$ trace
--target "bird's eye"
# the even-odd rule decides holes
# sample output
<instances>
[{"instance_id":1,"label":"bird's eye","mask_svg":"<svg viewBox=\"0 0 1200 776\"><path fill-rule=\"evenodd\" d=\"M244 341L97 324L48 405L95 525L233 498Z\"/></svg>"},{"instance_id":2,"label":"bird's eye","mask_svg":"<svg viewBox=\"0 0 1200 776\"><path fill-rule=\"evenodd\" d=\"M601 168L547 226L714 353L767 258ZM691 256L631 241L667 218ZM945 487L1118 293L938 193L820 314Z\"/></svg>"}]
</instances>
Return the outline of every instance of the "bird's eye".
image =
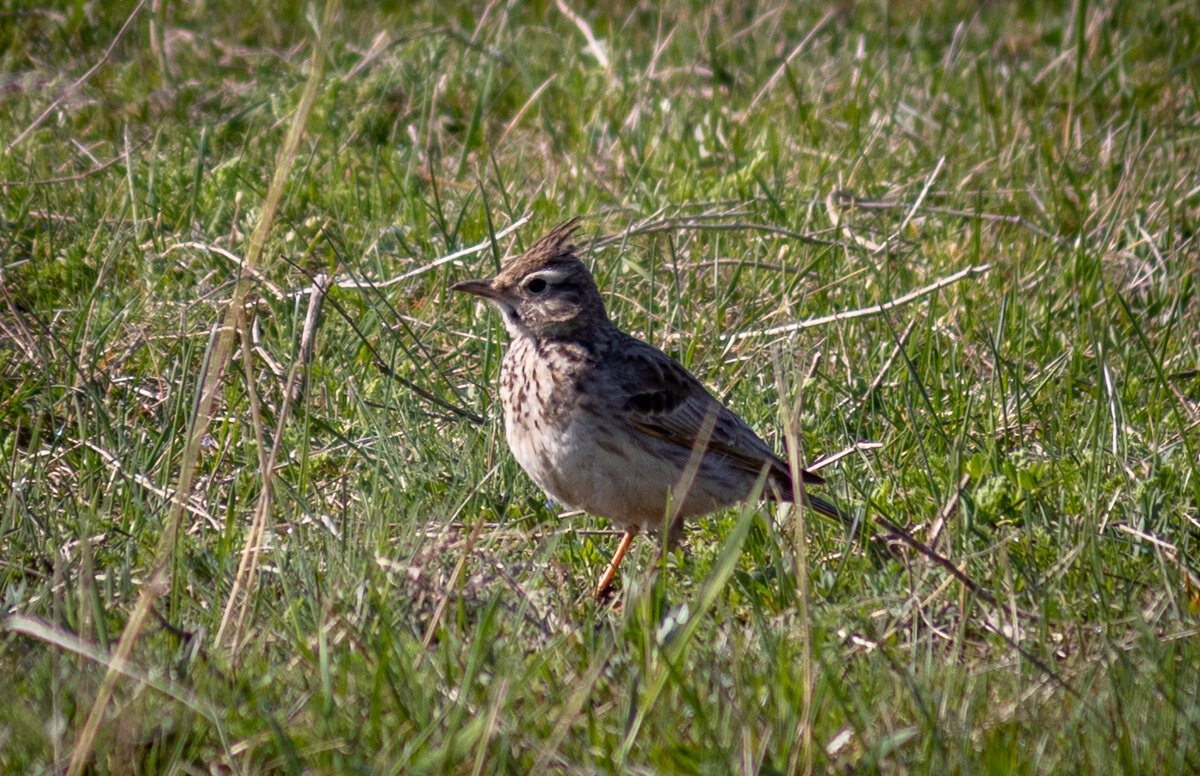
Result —
<instances>
[{"instance_id":1,"label":"bird's eye","mask_svg":"<svg viewBox=\"0 0 1200 776\"><path fill-rule=\"evenodd\" d=\"M547 287L547 282L541 278L534 278L529 281L526 287L529 292L533 294L541 294Z\"/></svg>"}]
</instances>

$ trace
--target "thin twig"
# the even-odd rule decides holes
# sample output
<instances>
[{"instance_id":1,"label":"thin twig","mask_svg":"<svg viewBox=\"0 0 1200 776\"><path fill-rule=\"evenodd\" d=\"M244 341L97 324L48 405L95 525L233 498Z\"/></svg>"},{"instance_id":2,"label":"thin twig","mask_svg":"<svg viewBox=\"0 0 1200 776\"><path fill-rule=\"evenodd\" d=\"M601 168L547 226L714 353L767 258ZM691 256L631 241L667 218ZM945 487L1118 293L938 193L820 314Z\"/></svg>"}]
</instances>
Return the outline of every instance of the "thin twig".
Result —
<instances>
[{"instance_id":1,"label":"thin twig","mask_svg":"<svg viewBox=\"0 0 1200 776\"><path fill-rule=\"evenodd\" d=\"M971 478L970 474L964 474L960 480L956 489L931 526L927 534L929 547L935 551L946 521L957 507L963 492L969 483Z\"/></svg>"},{"instance_id":2,"label":"thin twig","mask_svg":"<svg viewBox=\"0 0 1200 776\"><path fill-rule=\"evenodd\" d=\"M595 36L585 19L576 13L562 0L556 0L556 5L560 12L575 24L588 42L586 50L590 51L603 69L608 70L610 66L610 62L601 45Z\"/></svg>"},{"instance_id":3,"label":"thin twig","mask_svg":"<svg viewBox=\"0 0 1200 776\"><path fill-rule=\"evenodd\" d=\"M831 9L811 28L802 40L798 43L756 94L745 113L750 115L764 96L770 92L792 62L824 26L840 12L836 9Z\"/></svg>"},{"instance_id":4,"label":"thin twig","mask_svg":"<svg viewBox=\"0 0 1200 776\"><path fill-rule=\"evenodd\" d=\"M485 419L476 413L453 404L439 397L412 381L398 374L369 346L374 355L372 362L381 372L409 390L428 401L477 426L483 425Z\"/></svg>"},{"instance_id":5,"label":"thin twig","mask_svg":"<svg viewBox=\"0 0 1200 776\"><path fill-rule=\"evenodd\" d=\"M801 745L789 760L789 771L795 773L803 762L804 774L812 773L813 753L812 723L814 686L813 672L812 629L809 616L810 600L810 584L807 551L807 501L800 458L799 432L797 422L803 410L803 389L817 369L821 355L819 351L813 355L807 372L797 386L795 401L790 412L784 415L784 437L788 458L789 474L793 484L794 494L795 528L793 549L796 577L796 603L798 616L802 629L800 664L801 713L796 722L796 735ZM772 347L777 391L781 397L787 394L779 347Z\"/></svg>"},{"instance_id":6,"label":"thin twig","mask_svg":"<svg viewBox=\"0 0 1200 776\"><path fill-rule=\"evenodd\" d=\"M943 167L945 162L945 157L943 155L939 159L934 171L928 176L920 193L909 209L904 218L899 226L887 241L891 242L899 238L904 232L909 224L924 201L934 181L939 174Z\"/></svg>"},{"instance_id":7,"label":"thin twig","mask_svg":"<svg viewBox=\"0 0 1200 776\"><path fill-rule=\"evenodd\" d=\"M298 363L303 366L307 366L311 360L315 346L316 333L319 323L323 302L327 295L331 282L329 276L322 274L318 274L311 287L309 304L300 338ZM303 372L301 370L291 387L294 401L303 388Z\"/></svg>"},{"instance_id":8,"label":"thin twig","mask_svg":"<svg viewBox=\"0 0 1200 776\"><path fill-rule=\"evenodd\" d=\"M738 340L760 336L769 336L797 331L824 325L839 321L874 316L907 304L968 277L985 273L991 270L992 265L985 264L968 267L922 288L881 304L855 310L833 314L763 329L745 331L730 335L722 335L722 339L733 339Z\"/></svg>"},{"instance_id":9,"label":"thin twig","mask_svg":"<svg viewBox=\"0 0 1200 776\"><path fill-rule=\"evenodd\" d=\"M355 333L361 343L371 354L373 364L383 373L417 395L465 420L475 425L482 425L485 419L476 413L453 404L439 397L412 381L398 374L388 365L370 340L359 327L357 322L334 296L326 296L324 302L330 305ZM312 279L317 276L293 261L284 257L293 267ZM368 289L371 284L365 283L361 286Z\"/></svg>"},{"instance_id":10,"label":"thin twig","mask_svg":"<svg viewBox=\"0 0 1200 776\"><path fill-rule=\"evenodd\" d=\"M878 449L883 447L882 442L872 441L860 441L836 453L824 456L814 461L809 462L805 468L814 473L842 459L858 452L863 452Z\"/></svg>"},{"instance_id":11,"label":"thin twig","mask_svg":"<svg viewBox=\"0 0 1200 776\"><path fill-rule=\"evenodd\" d=\"M88 715L76 738L67 772L69 776L80 776L92 752L96 736L119 677L123 675L137 639L143 630L155 600L169 589L168 570L186 502L184 494L190 491L202 441L220 375L223 358L228 352L225 332L220 325L213 325L205 359L196 382L200 389L200 395L188 421L187 442L182 459L178 484L156 549L154 566L146 580L141 586L137 601L129 616Z\"/></svg>"},{"instance_id":12,"label":"thin twig","mask_svg":"<svg viewBox=\"0 0 1200 776\"><path fill-rule=\"evenodd\" d=\"M102 56L93 66L74 82L57 98L5 148L5 154L10 153L18 145L52 113L68 97L106 63L119 42L145 4L146 0L140 0L131 12Z\"/></svg>"},{"instance_id":13,"label":"thin twig","mask_svg":"<svg viewBox=\"0 0 1200 776\"><path fill-rule=\"evenodd\" d=\"M1113 527L1140 539L1154 546L1163 552L1164 556L1176 566L1193 589L1200 592L1200 576L1179 560L1177 548L1172 544L1153 535L1134 528L1122 522L1116 522Z\"/></svg>"},{"instance_id":14,"label":"thin twig","mask_svg":"<svg viewBox=\"0 0 1200 776\"><path fill-rule=\"evenodd\" d=\"M129 659L157 597L169 589L169 571L187 495L193 484L201 447L211 420L213 404L231 351L242 301L250 287L249 278L241 277L236 284L233 296L220 324L215 326L203 370L197 380L199 394L189 421L175 494L155 554L154 566L140 590L137 602L127 621L109 667L74 745L67 776L79 776L92 753L96 737L122 669ZM313 48L308 78L278 157L278 162L247 249L246 266L258 267L277 212L324 73L326 58L322 41L327 40L338 12L339 0L327 0L323 18Z\"/></svg>"},{"instance_id":15,"label":"thin twig","mask_svg":"<svg viewBox=\"0 0 1200 776\"><path fill-rule=\"evenodd\" d=\"M276 421L275 436L261 473L263 481L250 530L247 534L236 577L228 598L216 639L219 644L227 627L234 608L240 599L241 605L232 633L231 652L236 656L249 612L252 608L252 595L257 579L258 568L263 546L262 540L273 502L273 475L289 419L292 405L301 398L304 372L311 358L316 329L319 323L322 304L329 287L329 278L319 274L313 281L309 307L306 316L297 357L291 367ZM252 375L247 365L247 382L251 381Z\"/></svg>"},{"instance_id":16,"label":"thin twig","mask_svg":"<svg viewBox=\"0 0 1200 776\"><path fill-rule=\"evenodd\" d=\"M188 248L193 248L205 251L227 259L235 264L238 271L250 275L277 299L283 300L288 297L281 288L269 280L258 268L248 265L243 258L229 250L220 246L196 241L186 241L171 245L159 255L165 257L173 251Z\"/></svg>"},{"instance_id":17,"label":"thin twig","mask_svg":"<svg viewBox=\"0 0 1200 776\"><path fill-rule=\"evenodd\" d=\"M914 317L896 340L894 348L862 396L858 398L857 404L861 406L869 401L882 382L894 362L905 346L908 338L915 327L918 319ZM855 397L848 396L837 404L836 408L839 412L848 404L855 402Z\"/></svg>"},{"instance_id":18,"label":"thin twig","mask_svg":"<svg viewBox=\"0 0 1200 776\"><path fill-rule=\"evenodd\" d=\"M708 214L682 216L683 221L672 218L663 218L635 223L620 232L599 238L592 242L589 247L594 249L616 242L622 242L633 236L652 233L678 231L754 231L765 232L789 238L808 244L827 246L841 246L842 242L835 240L827 240L816 237L811 233L805 233L771 224L741 221L725 223L702 223L703 220L728 217L722 214Z\"/></svg>"},{"instance_id":19,"label":"thin twig","mask_svg":"<svg viewBox=\"0 0 1200 776\"><path fill-rule=\"evenodd\" d=\"M427 272L439 266L488 249L492 246L493 240L489 238L474 245L459 250L388 280L372 281L352 277L348 279L336 279L333 284L339 288L383 289ZM494 235L496 240L502 239L530 221L530 217L527 213ZM289 295L299 295L303 290L289 292Z\"/></svg>"},{"instance_id":20,"label":"thin twig","mask_svg":"<svg viewBox=\"0 0 1200 776\"><path fill-rule=\"evenodd\" d=\"M91 440L83 440L82 444L100 456L105 465L111 468L117 474L133 482L154 495L169 503L174 501L176 497L175 492L168 488L162 488L157 485L145 474L141 472L128 473L123 469L120 460L114 454L102 448ZM188 498L184 503L183 509L208 523L212 527L218 529L223 527L222 523L192 498Z\"/></svg>"},{"instance_id":21,"label":"thin twig","mask_svg":"<svg viewBox=\"0 0 1200 776\"><path fill-rule=\"evenodd\" d=\"M52 178L36 179L25 181L8 180L0 181L0 188L6 188L12 186L33 186L54 185L79 181L103 171L125 160L127 154L121 153L104 163L100 163L86 171L71 175Z\"/></svg>"},{"instance_id":22,"label":"thin twig","mask_svg":"<svg viewBox=\"0 0 1200 776\"><path fill-rule=\"evenodd\" d=\"M506 139L509 134L519 123L527 111L538 99L556 78L558 74L551 74L541 85L537 87L513 117L509 120L499 138L492 146L494 148L502 148ZM516 228L517 224L514 224L509 230ZM525 217L526 222L529 217ZM497 238L501 235L497 233Z\"/></svg>"},{"instance_id":23,"label":"thin twig","mask_svg":"<svg viewBox=\"0 0 1200 776\"><path fill-rule=\"evenodd\" d=\"M928 207L925 212L940 215L947 215L961 218L1012 224L1026 229L1038 235L1062 245L1069 244L1068 238L1052 233L1021 216L970 211L950 208ZM910 206L903 202L876 201L859 198L851 192L840 191L836 194L842 204L866 210L887 210L906 209Z\"/></svg>"},{"instance_id":24,"label":"thin twig","mask_svg":"<svg viewBox=\"0 0 1200 776\"><path fill-rule=\"evenodd\" d=\"M975 595L986 602L998 607L1002 606L994 596L957 567L950 560L919 540L887 518L880 514L875 514L872 520L902 541L946 570L957 579ZM1015 609L1016 614L1029 620L1036 621L1040 619L1038 615Z\"/></svg>"}]
</instances>

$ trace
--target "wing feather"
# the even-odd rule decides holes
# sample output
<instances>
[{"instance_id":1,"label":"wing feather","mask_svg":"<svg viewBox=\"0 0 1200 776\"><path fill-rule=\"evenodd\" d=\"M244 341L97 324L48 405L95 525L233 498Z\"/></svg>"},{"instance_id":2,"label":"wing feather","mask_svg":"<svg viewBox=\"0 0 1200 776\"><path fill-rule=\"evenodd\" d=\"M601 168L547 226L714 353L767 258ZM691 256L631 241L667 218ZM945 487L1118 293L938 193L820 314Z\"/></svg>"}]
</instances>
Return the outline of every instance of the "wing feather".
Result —
<instances>
[{"instance_id":1,"label":"wing feather","mask_svg":"<svg viewBox=\"0 0 1200 776\"><path fill-rule=\"evenodd\" d=\"M720 403L683 367L645 343L629 337L627 346L613 356L620 364L613 364L612 374L618 377L623 408L629 421L640 430L688 449L693 448L709 414L717 412L707 449L708 454L719 455L735 467L756 477L766 465L771 481L785 490L784 497L791 497L791 481L789 467L759 436L736 415ZM818 484L824 481L818 474L804 471L805 483Z\"/></svg>"}]
</instances>

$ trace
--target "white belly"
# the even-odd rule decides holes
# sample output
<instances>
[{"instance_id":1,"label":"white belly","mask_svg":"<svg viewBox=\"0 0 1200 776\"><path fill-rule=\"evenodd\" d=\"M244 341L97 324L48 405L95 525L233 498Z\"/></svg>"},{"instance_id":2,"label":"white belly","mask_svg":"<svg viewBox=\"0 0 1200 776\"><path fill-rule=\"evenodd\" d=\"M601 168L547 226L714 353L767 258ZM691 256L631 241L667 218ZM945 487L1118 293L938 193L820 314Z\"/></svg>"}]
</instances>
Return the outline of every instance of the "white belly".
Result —
<instances>
[{"instance_id":1,"label":"white belly","mask_svg":"<svg viewBox=\"0 0 1200 776\"><path fill-rule=\"evenodd\" d=\"M508 445L521 466L541 488L564 505L609 519L616 527L657 531L664 525L670 500L672 513L682 518L713 511L745 498L754 479L711 459L704 459L685 497L681 498L681 479L692 451L642 432L626 420L612 397L578 395L576 384L592 365L584 358L526 358L520 349L534 347L529 341L514 341L502 369L502 396Z\"/></svg>"},{"instance_id":2,"label":"white belly","mask_svg":"<svg viewBox=\"0 0 1200 776\"><path fill-rule=\"evenodd\" d=\"M678 512L680 518L711 512L745 497L739 482L724 481L710 464L702 466L679 510L681 480L687 462L686 451L645 435L630 426L618 427L619 419L600 425L586 409L568 415L565 423L534 436L514 429L512 415L506 412L506 428L510 449L521 466L541 488L564 505L609 519L619 528L635 527L653 532L661 529L667 516L668 500L673 502L671 513Z\"/></svg>"}]
</instances>

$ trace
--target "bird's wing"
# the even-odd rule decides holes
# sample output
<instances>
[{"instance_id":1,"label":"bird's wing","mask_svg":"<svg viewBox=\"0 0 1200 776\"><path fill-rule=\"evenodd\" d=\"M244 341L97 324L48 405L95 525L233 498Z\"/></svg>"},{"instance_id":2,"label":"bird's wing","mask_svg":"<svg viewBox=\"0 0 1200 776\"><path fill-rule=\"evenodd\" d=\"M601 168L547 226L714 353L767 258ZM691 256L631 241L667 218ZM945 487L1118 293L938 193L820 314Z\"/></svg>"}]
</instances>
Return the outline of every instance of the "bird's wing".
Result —
<instances>
[{"instance_id":1,"label":"bird's wing","mask_svg":"<svg viewBox=\"0 0 1200 776\"><path fill-rule=\"evenodd\" d=\"M787 464L736 415L720 403L682 366L648 344L630 337L618 353L614 353L611 374L617 376L620 403L628 420L639 430L689 449L695 446L697 438L707 421L713 423L707 450L724 458L732 465L755 476L767 466L772 480L785 487L789 497L791 480ZM805 483L820 484L824 479L814 473L804 471ZM707 419L715 412L715 422Z\"/></svg>"}]
</instances>

